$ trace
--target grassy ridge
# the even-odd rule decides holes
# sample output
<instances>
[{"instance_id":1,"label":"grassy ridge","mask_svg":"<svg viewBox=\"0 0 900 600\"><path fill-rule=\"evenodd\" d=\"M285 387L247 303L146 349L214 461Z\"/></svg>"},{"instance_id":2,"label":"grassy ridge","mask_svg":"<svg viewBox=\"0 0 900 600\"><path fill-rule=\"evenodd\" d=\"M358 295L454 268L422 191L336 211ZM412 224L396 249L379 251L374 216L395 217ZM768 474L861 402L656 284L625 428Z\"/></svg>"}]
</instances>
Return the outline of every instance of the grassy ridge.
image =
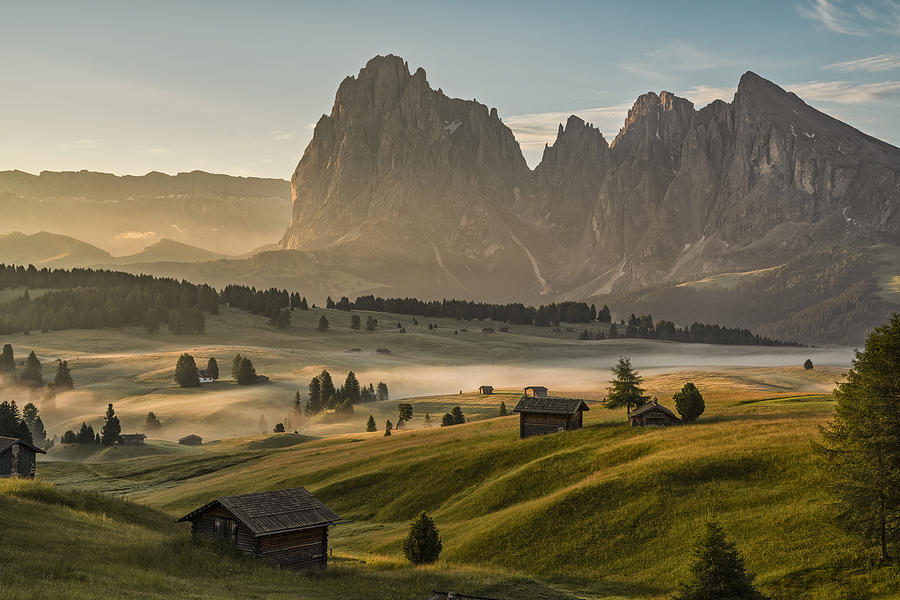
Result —
<instances>
[{"instance_id":1,"label":"grassy ridge","mask_svg":"<svg viewBox=\"0 0 900 600\"><path fill-rule=\"evenodd\" d=\"M684 558L698 521L715 513L739 547L763 588L781 598L839 599L867 589L873 598L889 598L900 581L900 569L870 565L866 550L836 527L829 517L830 500L823 490L812 445L818 426L832 411L829 398L786 389L777 396L741 388L750 375L730 387L710 377L707 415L696 425L664 429L629 428L621 415L593 405L584 430L518 441L516 417L489 419L450 428L400 432L388 438L375 434L357 434L307 441L283 448L250 450L251 440L209 448L206 456L159 456L90 465L42 464L41 473L66 487L121 492L174 516L219 495L303 485L353 523L334 528L332 540L335 553L371 560L400 560L399 547L409 521L419 510L429 510L440 528L445 550L438 568L464 565L538 578L590 598L666 597L684 571ZM673 375L649 380L650 388L671 389ZM767 386L788 380L782 373Z\"/></svg>"}]
</instances>

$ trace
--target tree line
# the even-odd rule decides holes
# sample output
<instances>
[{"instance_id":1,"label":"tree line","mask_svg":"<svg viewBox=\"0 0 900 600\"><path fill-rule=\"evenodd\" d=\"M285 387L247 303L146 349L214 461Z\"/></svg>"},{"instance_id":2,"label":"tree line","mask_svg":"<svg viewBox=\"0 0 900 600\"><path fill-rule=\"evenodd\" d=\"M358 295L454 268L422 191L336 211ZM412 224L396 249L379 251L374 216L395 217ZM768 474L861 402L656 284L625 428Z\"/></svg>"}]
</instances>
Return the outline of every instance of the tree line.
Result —
<instances>
[{"instance_id":1,"label":"tree line","mask_svg":"<svg viewBox=\"0 0 900 600\"><path fill-rule=\"evenodd\" d=\"M381 381L376 386L371 383L362 387L354 372L350 371L340 387L335 386L332 376L327 370L323 370L320 374L312 378L308 385L308 394L306 402L302 401L299 390L295 393L294 408L297 413L304 413L311 416L326 410L334 410L339 414L353 415L353 405L389 400L389 392L387 384Z\"/></svg>"}]
</instances>

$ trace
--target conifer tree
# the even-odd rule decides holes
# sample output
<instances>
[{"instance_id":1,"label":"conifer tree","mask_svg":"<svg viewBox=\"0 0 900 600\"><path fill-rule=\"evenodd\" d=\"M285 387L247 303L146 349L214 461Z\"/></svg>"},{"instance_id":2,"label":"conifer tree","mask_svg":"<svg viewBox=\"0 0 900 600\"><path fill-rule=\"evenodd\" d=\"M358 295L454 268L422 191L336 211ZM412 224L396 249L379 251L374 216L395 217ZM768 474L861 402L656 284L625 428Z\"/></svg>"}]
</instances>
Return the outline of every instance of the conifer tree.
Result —
<instances>
[{"instance_id":1,"label":"conifer tree","mask_svg":"<svg viewBox=\"0 0 900 600\"><path fill-rule=\"evenodd\" d=\"M323 332L327 331L329 327L329 323L328 320L325 315L322 315L319 320L318 325L318 330Z\"/></svg>"},{"instance_id":2,"label":"conifer tree","mask_svg":"<svg viewBox=\"0 0 900 600\"><path fill-rule=\"evenodd\" d=\"M813 363L810 359L806 359L804 363L803 364L803 368L806 370L812 370L814 367Z\"/></svg>"},{"instance_id":3,"label":"conifer tree","mask_svg":"<svg viewBox=\"0 0 900 600\"><path fill-rule=\"evenodd\" d=\"M19 380L24 384L36 387L43 385L42 372L42 366L34 351L31 351L26 360L24 370L19 376Z\"/></svg>"},{"instance_id":4,"label":"conifer tree","mask_svg":"<svg viewBox=\"0 0 900 600\"><path fill-rule=\"evenodd\" d=\"M162 424L154 412L150 411L147 416L145 420L144 429L149 433L159 433L162 429Z\"/></svg>"},{"instance_id":5,"label":"conifer tree","mask_svg":"<svg viewBox=\"0 0 900 600\"><path fill-rule=\"evenodd\" d=\"M217 362L214 357L209 357L207 364L207 371L210 376L216 381L219 377L219 370Z\"/></svg>"},{"instance_id":6,"label":"conifer tree","mask_svg":"<svg viewBox=\"0 0 900 600\"><path fill-rule=\"evenodd\" d=\"M56 372L54 378L54 385L57 390L69 390L74 388L74 383L67 362L58 359Z\"/></svg>"},{"instance_id":7,"label":"conifer tree","mask_svg":"<svg viewBox=\"0 0 900 600\"><path fill-rule=\"evenodd\" d=\"M330 374L327 370L323 370L318 377L319 381L321 405L323 409L328 408L333 408L336 402L335 395L336 391Z\"/></svg>"},{"instance_id":8,"label":"conifer tree","mask_svg":"<svg viewBox=\"0 0 900 600\"><path fill-rule=\"evenodd\" d=\"M685 422L693 422L705 411L705 402L700 392L692 382L686 382L682 389L675 393L673 397L677 411Z\"/></svg>"},{"instance_id":9,"label":"conifer tree","mask_svg":"<svg viewBox=\"0 0 900 600\"><path fill-rule=\"evenodd\" d=\"M303 404L299 390L296 390L294 398L292 404L293 411L298 415L303 415Z\"/></svg>"},{"instance_id":10,"label":"conifer tree","mask_svg":"<svg viewBox=\"0 0 900 600\"><path fill-rule=\"evenodd\" d=\"M100 431L101 443L108 446L119 441L121 430L120 422L113 408L113 404L110 403L106 412L104 424Z\"/></svg>"},{"instance_id":11,"label":"conifer tree","mask_svg":"<svg viewBox=\"0 0 900 600\"><path fill-rule=\"evenodd\" d=\"M505 404L505 402L501 401L501 403L499 411L499 417L503 417L507 416L507 408Z\"/></svg>"},{"instance_id":12,"label":"conifer tree","mask_svg":"<svg viewBox=\"0 0 900 600\"><path fill-rule=\"evenodd\" d=\"M441 427L445 427L452 426L456 424L454 417L451 413L446 413L442 418L441 423Z\"/></svg>"},{"instance_id":13,"label":"conifer tree","mask_svg":"<svg viewBox=\"0 0 900 600\"><path fill-rule=\"evenodd\" d=\"M432 418L430 417L430 413L426 413L424 419L424 426L427 427L431 427L432 425Z\"/></svg>"},{"instance_id":14,"label":"conifer tree","mask_svg":"<svg viewBox=\"0 0 900 600\"><path fill-rule=\"evenodd\" d=\"M454 406L450 413L452 417L455 424L465 424L465 417L459 405L456 406Z\"/></svg>"},{"instance_id":15,"label":"conifer tree","mask_svg":"<svg viewBox=\"0 0 900 600\"><path fill-rule=\"evenodd\" d=\"M344 390L344 398L352 404L359 404L361 400L361 390L360 385L353 371L350 371L346 378L343 390Z\"/></svg>"},{"instance_id":16,"label":"conifer tree","mask_svg":"<svg viewBox=\"0 0 900 600\"><path fill-rule=\"evenodd\" d=\"M175 370L174 378L181 388L185 388L200 387L199 374L193 356L187 353L183 353L178 359Z\"/></svg>"},{"instance_id":17,"label":"conifer tree","mask_svg":"<svg viewBox=\"0 0 900 600\"><path fill-rule=\"evenodd\" d=\"M398 405L398 414L399 412L397 427L398 429L402 428L404 424L412 419L413 415L413 408L411 404L407 403L402 403Z\"/></svg>"},{"instance_id":18,"label":"conifer tree","mask_svg":"<svg viewBox=\"0 0 900 600\"><path fill-rule=\"evenodd\" d=\"M252 385L257 383L257 374L253 365L250 359L243 357L241 360L237 375L237 382L241 385Z\"/></svg>"},{"instance_id":19,"label":"conifer tree","mask_svg":"<svg viewBox=\"0 0 900 600\"><path fill-rule=\"evenodd\" d=\"M393 426L390 420L387 420L386 423L384 434L384 436L391 436L391 433Z\"/></svg>"},{"instance_id":20,"label":"conifer tree","mask_svg":"<svg viewBox=\"0 0 900 600\"><path fill-rule=\"evenodd\" d=\"M377 425L375 421L374 416L370 414L366 426L366 432L375 432L377 429Z\"/></svg>"},{"instance_id":21,"label":"conifer tree","mask_svg":"<svg viewBox=\"0 0 900 600\"><path fill-rule=\"evenodd\" d=\"M285 431L285 424L280 422L275 425L273 429L273 433L284 433Z\"/></svg>"},{"instance_id":22,"label":"conifer tree","mask_svg":"<svg viewBox=\"0 0 900 600\"><path fill-rule=\"evenodd\" d=\"M383 382L379 382L377 386L376 396L378 401L387 401L389 398L389 393L387 384Z\"/></svg>"},{"instance_id":23,"label":"conifer tree","mask_svg":"<svg viewBox=\"0 0 900 600\"><path fill-rule=\"evenodd\" d=\"M242 354L238 353L234 357L232 362L232 366L231 373L233 379L237 379L240 366L242 358Z\"/></svg>"},{"instance_id":24,"label":"conifer tree","mask_svg":"<svg viewBox=\"0 0 900 600\"><path fill-rule=\"evenodd\" d=\"M0 353L0 372L13 372L15 369L15 365L14 354L12 345L7 343L3 345L2 353Z\"/></svg>"},{"instance_id":25,"label":"conifer tree","mask_svg":"<svg viewBox=\"0 0 900 600\"><path fill-rule=\"evenodd\" d=\"M428 564L433 563L437 560L442 549L442 545L438 531L432 519L423 511L411 525L408 535L403 544L404 555L413 565Z\"/></svg>"},{"instance_id":26,"label":"conifer tree","mask_svg":"<svg viewBox=\"0 0 900 600\"><path fill-rule=\"evenodd\" d=\"M307 414L314 414L320 412L322 408L321 389L319 377L313 377L308 385L309 396L307 404Z\"/></svg>"},{"instance_id":27,"label":"conifer tree","mask_svg":"<svg viewBox=\"0 0 900 600\"><path fill-rule=\"evenodd\" d=\"M354 314L351 318L351 327L350 325L351 330L360 330L361 326L361 320L359 316L359 315Z\"/></svg>"},{"instance_id":28,"label":"conifer tree","mask_svg":"<svg viewBox=\"0 0 900 600\"><path fill-rule=\"evenodd\" d=\"M823 466L827 482L838 502L840 519L847 529L878 544L882 560L889 559L891 545L900 541L900 418L900 371L896 367L900 362L900 315L894 314L889 322L875 329L869 336L862 351L858 351L844 383L839 383L833 394L836 403L832 420L821 428L823 443L820 449L825 458Z\"/></svg>"},{"instance_id":29,"label":"conifer tree","mask_svg":"<svg viewBox=\"0 0 900 600\"><path fill-rule=\"evenodd\" d=\"M369 314L366 321L366 330L371 332L377 330L377 320Z\"/></svg>"},{"instance_id":30,"label":"conifer tree","mask_svg":"<svg viewBox=\"0 0 900 600\"><path fill-rule=\"evenodd\" d=\"M614 377L608 390L606 408L611 409L617 409L625 407L629 416L632 409L641 406L648 400L649 396L644 395L644 390L640 386L642 382L642 378L632 366L629 357L622 357L612 369Z\"/></svg>"},{"instance_id":31,"label":"conifer tree","mask_svg":"<svg viewBox=\"0 0 900 600\"><path fill-rule=\"evenodd\" d=\"M692 548L692 560L688 577L679 587L672 600L766 600L766 596L754 588L751 575L746 572L743 561L734 544L727 540L721 527L716 521L709 520L704 525Z\"/></svg>"}]
</instances>

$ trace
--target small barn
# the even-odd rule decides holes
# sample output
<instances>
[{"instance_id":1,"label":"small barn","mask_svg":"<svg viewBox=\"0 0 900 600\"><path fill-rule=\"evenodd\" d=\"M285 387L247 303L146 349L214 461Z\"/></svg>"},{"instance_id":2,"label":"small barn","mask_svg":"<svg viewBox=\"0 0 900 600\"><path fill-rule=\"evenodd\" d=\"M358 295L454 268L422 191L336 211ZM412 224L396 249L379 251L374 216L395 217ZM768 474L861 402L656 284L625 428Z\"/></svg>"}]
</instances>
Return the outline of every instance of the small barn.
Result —
<instances>
[{"instance_id":1,"label":"small barn","mask_svg":"<svg viewBox=\"0 0 900 600\"><path fill-rule=\"evenodd\" d=\"M520 438L524 438L569 430L582 429L583 422L582 413L590 409L582 399L523 395L513 410L520 414Z\"/></svg>"},{"instance_id":2,"label":"small barn","mask_svg":"<svg viewBox=\"0 0 900 600\"><path fill-rule=\"evenodd\" d=\"M183 437L178 440L178 443L182 445L195 446L202 445L202 437L194 434L190 434Z\"/></svg>"},{"instance_id":3,"label":"small barn","mask_svg":"<svg viewBox=\"0 0 900 600\"><path fill-rule=\"evenodd\" d=\"M524 392L525 396L534 397L547 397L548 391L547 387L541 386L529 386L524 388Z\"/></svg>"},{"instance_id":4,"label":"small barn","mask_svg":"<svg viewBox=\"0 0 900 600\"><path fill-rule=\"evenodd\" d=\"M483 385L479 387L479 393L483 395L492 395L493 393L493 387L489 385Z\"/></svg>"},{"instance_id":5,"label":"small barn","mask_svg":"<svg viewBox=\"0 0 900 600\"><path fill-rule=\"evenodd\" d=\"M671 411L665 407L660 405L655 399L644 404L630 414L631 426L668 426L680 423L680 419Z\"/></svg>"},{"instance_id":6,"label":"small barn","mask_svg":"<svg viewBox=\"0 0 900 600\"><path fill-rule=\"evenodd\" d=\"M147 436L142 433L135 433L131 434L120 434L120 444L126 446L143 446Z\"/></svg>"},{"instance_id":7,"label":"small barn","mask_svg":"<svg viewBox=\"0 0 900 600\"><path fill-rule=\"evenodd\" d=\"M496 331L492 328L483 328L482 331L483 334L492 334Z\"/></svg>"},{"instance_id":8,"label":"small barn","mask_svg":"<svg viewBox=\"0 0 900 600\"><path fill-rule=\"evenodd\" d=\"M36 454L46 454L44 450L17 438L5 437L0 437L0 477L15 477L34 478L36 469Z\"/></svg>"},{"instance_id":9,"label":"small barn","mask_svg":"<svg viewBox=\"0 0 900 600\"><path fill-rule=\"evenodd\" d=\"M198 369L198 378L200 383L211 383L215 381L215 379L212 375L209 370L205 369Z\"/></svg>"},{"instance_id":10,"label":"small barn","mask_svg":"<svg viewBox=\"0 0 900 600\"><path fill-rule=\"evenodd\" d=\"M310 567L325 567L327 563L329 526L342 522L341 518L304 488L295 488L218 498L198 508L177 521L191 521L193 537L234 545L242 552L281 568L294 570Z\"/></svg>"}]
</instances>

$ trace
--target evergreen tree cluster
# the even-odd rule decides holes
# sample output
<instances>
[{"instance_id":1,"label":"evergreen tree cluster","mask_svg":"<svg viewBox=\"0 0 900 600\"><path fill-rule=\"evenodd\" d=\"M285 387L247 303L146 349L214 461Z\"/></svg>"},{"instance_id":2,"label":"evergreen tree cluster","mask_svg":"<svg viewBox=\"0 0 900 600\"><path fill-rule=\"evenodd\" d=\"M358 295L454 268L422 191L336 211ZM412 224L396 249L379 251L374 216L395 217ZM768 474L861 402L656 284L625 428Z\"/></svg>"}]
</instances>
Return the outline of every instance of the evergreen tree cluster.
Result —
<instances>
[{"instance_id":1,"label":"evergreen tree cluster","mask_svg":"<svg viewBox=\"0 0 900 600\"><path fill-rule=\"evenodd\" d=\"M23 440L30 444L34 443L33 436L28 424L22 415L14 400L0 402L0 436L18 438Z\"/></svg>"},{"instance_id":2,"label":"evergreen tree cluster","mask_svg":"<svg viewBox=\"0 0 900 600\"><path fill-rule=\"evenodd\" d=\"M327 410L335 410L338 414L353 415L353 406L388 399L388 388L384 382L379 382L377 389L371 382L368 386L362 386L353 371L349 372L340 388L335 386L331 375L327 370L323 370L320 374L312 378L308 386L308 397L305 409L306 414L311 415ZM299 390L295 402L299 402Z\"/></svg>"},{"instance_id":3,"label":"evergreen tree cluster","mask_svg":"<svg viewBox=\"0 0 900 600\"><path fill-rule=\"evenodd\" d=\"M453 299L438 301L425 301L414 298L383 298L365 294L352 302L343 303L345 297L334 307L349 310L364 310L430 317L440 317L467 320L483 320L487 319L514 324L527 324L546 325L557 324L561 321L580 323L586 323L592 320L590 307L584 302L566 302L543 305L537 308L520 303L496 304Z\"/></svg>"},{"instance_id":4,"label":"evergreen tree cluster","mask_svg":"<svg viewBox=\"0 0 900 600\"><path fill-rule=\"evenodd\" d=\"M457 405L448 413L443 416L441 422L441 426L444 427L466 423L466 419L459 405Z\"/></svg>"},{"instance_id":5,"label":"evergreen tree cluster","mask_svg":"<svg viewBox=\"0 0 900 600\"><path fill-rule=\"evenodd\" d=\"M32 403L27 403L22 410L22 418L31 433L32 439L32 443L36 446L46 450L53 445L53 442L47 438L47 433L42 420L39 414L39 409Z\"/></svg>"},{"instance_id":6,"label":"evergreen tree cluster","mask_svg":"<svg viewBox=\"0 0 900 600\"><path fill-rule=\"evenodd\" d=\"M82 269L36 269L32 264L27 267L0 264L0 289L25 287L26 291L23 295L0 304L0 334L23 332L73 329L120 328L127 325L143 326L150 333L156 333L162 324L166 324L171 332L179 334L204 333L204 313L218 314L218 297L216 290L206 285L196 285L185 281L104 270ZM33 299L26 289L46 289L52 290Z\"/></svg>"},{"instance_id":7,"label":"evergreen tree cluster","mask_svg":"<svg viewBox=\"0 0 900 600\"><path fill-rule=\"evenodd\" d=\"M301 297L298 292L289 292L283 289L270 288L266 290L258 290L254 287L227 284L218 297L221 301L229 306L246 310L254 314L267 317L272 325L281 328L286 328L290 323L290 311L295 309L308 310L309 306L305 297Z\"/></svg>"}]
</instances>

